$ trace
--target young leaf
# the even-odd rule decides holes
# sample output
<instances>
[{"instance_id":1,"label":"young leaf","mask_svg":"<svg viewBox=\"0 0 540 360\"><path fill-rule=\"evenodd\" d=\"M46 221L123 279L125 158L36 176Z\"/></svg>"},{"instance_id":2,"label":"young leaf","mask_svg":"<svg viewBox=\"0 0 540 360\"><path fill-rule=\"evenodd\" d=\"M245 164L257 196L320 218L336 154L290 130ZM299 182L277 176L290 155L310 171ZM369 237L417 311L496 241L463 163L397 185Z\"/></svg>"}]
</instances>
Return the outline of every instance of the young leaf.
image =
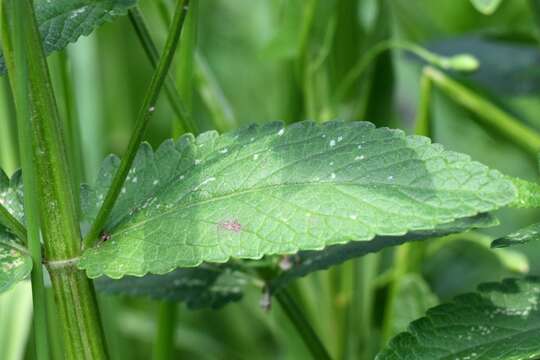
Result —
<instances>
[{"instance_id":1,"label":"young leaf","mask_svg":"<svg viewBox=\"0 0 540 360\"><path fill-rule=\"evenodd\" d=\"M111 21L116 17L126 14L128 9L136 4L137 0L37 0L35 3L35 10L38 26L42 37L44 49L46 55L64 48L70 43L75 42L82 35L87 35L107 21ZM0 59L0 72L4 73L6 69L3 56Z\"/></svg>"},{"instance_id":2,"label":"young leaf","mask_svg":"<svg viewBox=\"0 0 540 360\"><path fill-rule=\"evenodd\" d=\"M14 284L24 279L29 275L32 268L32 260L18 239L4 227L0 224L0 293L8 289ZM11 181L1 169L0 172L0 202L8 211L12 215L19 221L23 221L22 188L22 180L20 171L16 172Z\"/></svg>"},{"instance_id":3,"label":"young leaf","mask_svg":"<svg viewBox=\"0 0 540 360\"><path fill-rule=\"evenodd\" d=\"M499 248L505 247L522 244L532 241L536 241L540 239L540 223L536 223L509 234L501 238L494 240L491 245L492 247Z\"/></svg>"},{"instance_id":4,"label":"young leaf","mask_svg":"<svg viewBox=\"0 0 540 360\"><path fill-rule=\"evenodd\" d=\"M337 245L331 246L321 251L303 251L299 252L295 261L296 264L290 269L283 272L272 281L271 287L274 291L281 287L285 286L291 281L309 274L313 272L327 269L351 259L363 256L369 253L377 252L389 246L394 246L402 244L408 241L415 241L444 236L453 233L457 233L476 228L483 228L498 225L497 219L488 214L481 214L477 216L457 220L449 224L443 224L436 227L436 229L428 231L414 231L399 237L379 236L370 241L356 242L352 242L342 245Z\"/></svg>"},{"instance_id":5,"label":"young leaf","mask_svg":"<svg viewBox=\"0 0 540 360\"><path fill-rule=\"evenodd\" d=\"M471 0L472 5L480 12L485 15L490 15L494 13L500 5L502 1L503 0Z\"/></svg>"},{"instance_id":6,"label":"young leaf","mask_svg":"<svg viewBox=\"0 0 540 360\"><path fill-rule=\"evenodd\" d=\"M320 125L304 121L285 128L280 123L252 126L220 136L214 132L204 133L196 139L189 135L183 136L178 142L166 141L154 154L147 144L141 147L118 201L104 230L109 240L83 254L79 265L92 278L104 275L115 278L127 275L142 275L148 272L164 274L178 267L193 267L205 262L226 262L230 257L258 259L266 255L295 253L299 250L320 250L326 246L373 239L376 235L399 236L411 231L430 230L441 224L493 210L510 203L516 198L516 187L500 173L471 160L468 156L449 151L421 136L406 136L402 131L376 127L366 122L331 122ZM110 157L105 161L95 187L83 189L84 213L88 222L93 219L118 165L117 157Z\"/></svg>"},{"instance_id":7,"label":"young leaf","mask_svg":"<svg viewBox=\"0 0 540 360\"><path fill-rule=\"evenodd\" d=\"M540 357L540 311L538 307L540 292L540 281L537 277L518 280L507 280L501 283L489 283L480 285L477 292L456 297L452 302L429 309L425 317L411 323L408 332L398 334L376 358L380 360L403 359L503 359L531 359Z\"/></svg>"},{"instance_id":8,"label":"young leaf","mask_svg":"<svg viewBox=\"0 0 540 360\"><path fill-rule=\"evenodd\" d=\"M209 307L218 308L230 302L241 300L245 288L249 282L249 278L245 275L228 268L203 265L197 268L189 269L179 269L166 275L147 275L143 277L125 277L119 280L112 280L106 277L99 278L95 281L96 289L101 292L111 294L134 296L144 296L159 300L185 302L189 308L196 309Z\"/></svg>"}]
</instances>

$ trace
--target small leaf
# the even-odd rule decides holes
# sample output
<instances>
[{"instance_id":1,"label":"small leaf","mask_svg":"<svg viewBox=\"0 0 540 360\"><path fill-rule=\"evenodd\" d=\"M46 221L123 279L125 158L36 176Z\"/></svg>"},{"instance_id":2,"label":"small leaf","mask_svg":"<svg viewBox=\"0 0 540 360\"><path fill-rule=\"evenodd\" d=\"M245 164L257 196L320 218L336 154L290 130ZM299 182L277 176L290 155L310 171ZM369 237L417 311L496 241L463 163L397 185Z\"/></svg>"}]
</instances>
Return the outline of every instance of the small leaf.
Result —
<instances>
[{"instance_id":1,"label":"small leaf","mask_svg":"<svg viewBox=\"0 0 540 360\"><path fill-rule=\"evenodd\" d=\"M370 241L362 242L353 242L343 245L335 245L327 248L322 251L303 251L299 253L296 261L297 265L288 270L283 272L272 281L271 286L274 290L287 285L291 281L317 271L324 270L349 260L382 250L386 247L399 245L409 241L415 241L444 236L453 233L457 233L476 228L483 228L497 225L498 221L489 214L481 214L475 217L460 219L448 224L439 225L435 230L419 232L412 232L400 237L379 236Z\"/></svg>"},{"instance_id":2,"label":"small leaf","mask_svg":"<svg viewBox=\"0 0 540 360\"><path fill-rule=\"evenodd\" d=\"M0 293L8 289L16 283L26 278L29 274L32 268L32 260L18 239L0 224ZM23 221L22 188L22 182L20 170L10 180L1 169L0 172L0 204L6 208L11 214L20 221Z\"/></svg>"},{"instance_id":3,"label":"small leaf","mask_svg":"<svg viewBox=\"0 0 540 360\"><path fill-rule=\"evenodd\" d=\"M449 359L531 359L540 357L540 310L538 306L540 299L540 278L529 278L520 280L506 280L501 283L489 283L480 285L477 292L456 297L452 302L429 309L425 317L411 323L408 332L397 335L377 357L378 360L405 359L426 360Z\"/></svg>"},{"instance_id":4,"label":"small leaf","mask_svg":"<svg viewBox=\"0 0 540 360\"><path fill-rule=\"evenodd\" d=\"M480 12L485 15L490 15L494 13L500 5L502 1L503 0L471 0L472 5Z\"/></svg>"},{"instance_id":5,"label":"small leaf","mask_svg":"<svg viewBox=\"0 0 540 360\"><path fill-rule=\"evenodd\" d=\"M247 276L232 269L207 265L203 265L197 268L189 269L179 269L166 275L147 275L143 277L125 277L119 280L112 280L105 277L95 280L96 289L104 293L139 297L144 296L159 300L185 302L189 308L197 309L209 307L218 308L230 302L241 300L244 291L250 280Z\"/></svg>"},{"instance_id":6,"label":"small leaf","mask_svg":"<svg viewBox=\"0 0 540 360\"><path fill-rule=\"evenodd\" d=\"M111 21L116 17L126 14L127 10L136 4L137 0L37 0L35 3L35 12L39 30L41 34L44 50L46 55L64 48L70 43L75 42L81 36L88 35L97 28L107 21ZM0 57L0 70L3 74L6 70L3 57Z\"/></svg>"},{"instance_id":7,"label":"small leaf","mask_svg":"<svg viewBox=\"0 0 540 360\"><path fill-rule=\"evenodd\" d=\"M116 279L125 275L164 274L178 267L193 267L205 262L224 262L231 258L258 259L266 255L289 254L302 250L319 250L331 245L370 240L377 236L400 236L412 231L427 231L454 220L494 210L512 202L516 196L515 186L498 172L471 160L468 156L445 150L425 137L407 136L401 131L375 127L365 122L329 122L321 125L303 121L284 129L281 123L252 126L220 136L214 132L204 133L196 139L187 134L175 142L167 141L154 153L148 145L142 145L109 221L103 230L110 234L110 240L84 252L79 265L92 278L105 275ZM105 161L94 188L85 187L82 192L85 220L91 222L95 216L120 161L114 156Z\"/></svg>"},{"instance_id":8,"label":"small leaf","mask_svg":"<svg viewBox=\"0 0 540 360\"><path fill-rule=\"evenodd\" d=\"M491 245L492 247L499 248L517 245L526 243L532 241L536 241L540 240L540 223L536 223L509 234L501 238L494 240Z\"/></svg>"}]
</instances>

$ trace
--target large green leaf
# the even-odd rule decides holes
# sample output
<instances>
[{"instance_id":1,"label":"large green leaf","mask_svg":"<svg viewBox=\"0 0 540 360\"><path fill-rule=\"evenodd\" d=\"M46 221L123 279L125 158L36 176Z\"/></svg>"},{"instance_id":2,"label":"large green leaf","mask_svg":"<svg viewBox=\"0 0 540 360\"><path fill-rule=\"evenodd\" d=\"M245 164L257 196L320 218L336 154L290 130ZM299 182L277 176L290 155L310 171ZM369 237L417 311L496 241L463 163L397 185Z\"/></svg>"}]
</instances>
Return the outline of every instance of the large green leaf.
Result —
<instances>
[{"instance_id":1,"label":"large green leaf","mask_svg":"<svg viewBox=\"0 0 540 360\"><path fill-rule=\"evenodd\" d=\"M411 323L409 330L396 336L378 356L378 360L395 359L435 360L440 359L467 359L484 360L503 359L507 360L518 359L537 359L540 355L540 310L538 306L540 299L540 280L535 277L521 280L507 280L501 283L488 283L479 286L478 292L459 296L449 303L438 306L429 310L425 317Z\"/></svg>"},{"instance_id":2,"label":"large green leaf","mask_svg":"<svg viewBox=\"0 0 540 360\"><path fill-rule=\"evenodd\" d=\"M32 262L30 257L16 237L12 234L4 227L0 224L0 292L3 292L19 281L25 279L30 273L32 266ZM23 221L22 188L22 180L20 172L15 173L11 180L0 169L0 204L6 208L12 215L20 221Z\"/></svg>"},{"instance_id":3,"label":"large green leaf","mask_svg":"<svg viewBox=\"0 0 540 360\"><path fill-rule=\"evenodd\" d=\"M250 279L245 275L232 269L207 265L203 265L197 268L187 269L179 269L166 275L153 275L149 274L143 277L125 277L119 280L113 280L106 277L99 278L95 281L96 289L101 292L112 294L149 297L153 299L184 302L191 308L203 308L207 307L218 308L229 302L241 300L245 288L249 283Z\"/></svg>"},{"instance_id":4,"label":"large green leaf","mask_svg":"<svg viewBox=\"0 0 540 360\"><path fill-rule=\"evenodd\" d=\"M421 136L406 136L402 131L376 127L366 122L331 122L320 125L304 121L284 129L281 123L252 126L220 136L214 132L204 133L196 139L187 134L176 142L167 141L154 153L147 144L141 147L118 201L104 230L111 239L85 252L79 264L93 278L104 274L113 278L150 273L163 274L176 268L196 266L203 262L226 262L230 257L256 259L266 255L295 253L300 250L319 250L327 246L356 241L368 241L377 236L400 236L408 232L434 229L438 225L496 209L512 202L517 197L515 186L500 173L471 160L468 156L449 151ZM110 156L104 163L95 187L83 189L83 203L86 221L93 220L120 160Z\"/></svg>"},{"instance_id":5,"label":"large green leaf","mask_svg":"<svg viewBox=\"0 0 540 360\"><path fill-rule=\"evenodd\" d=\"M129 7L134 6L138 0L37 0L35 3L35 11L38 25L42 38L44 50L47 55L55 51L63 49L70 43L74 42L81 36L88 35L98 27L107 21L112 21L116 16L125 15ZM0 60L0 70L2 73L6 70L3 56Z\"/></svg>"}]
</instances>

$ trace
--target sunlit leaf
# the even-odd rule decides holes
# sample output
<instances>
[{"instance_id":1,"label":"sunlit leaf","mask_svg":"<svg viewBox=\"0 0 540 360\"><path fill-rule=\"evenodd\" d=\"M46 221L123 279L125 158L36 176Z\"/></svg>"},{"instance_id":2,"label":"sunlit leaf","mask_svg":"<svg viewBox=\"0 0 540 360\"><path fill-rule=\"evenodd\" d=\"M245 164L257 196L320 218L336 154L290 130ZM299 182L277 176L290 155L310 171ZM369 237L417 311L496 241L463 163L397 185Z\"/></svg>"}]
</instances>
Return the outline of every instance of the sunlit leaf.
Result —
<instances>
[{"instance_id":1,"label":"sunlit leaf","mask_svg":"<svg viewBox=\"0 0 540 360\"><path fill-rule=\"evenodd\" d=\"M331 122L319 125L305 121L286 128L280 123L252 126L220 136L214 132L204 133L196 139L188 134L176 142L167 141L154 153L148 145L142 146L108 223L103 230L110 235L110 240L86 251L81 258L80 267L91 277L107 275L116 279L125 275L164 274L176 268L196 266L204 262L224 262L231 258L257 259L267 255L295 253L300 250L319 250L331 245L372 240L376 235L399 236L412 231L431 230L442 224L496 209L516 199L516 187L500 173L471 160L468 156L449 151L423 137L405 135L402 131L376 127L366 122ZM104 164L95 186L83 191L85 221L91 221L99 208L120 160L115 157L109 157Z\"/></svg>"}]
</instances>

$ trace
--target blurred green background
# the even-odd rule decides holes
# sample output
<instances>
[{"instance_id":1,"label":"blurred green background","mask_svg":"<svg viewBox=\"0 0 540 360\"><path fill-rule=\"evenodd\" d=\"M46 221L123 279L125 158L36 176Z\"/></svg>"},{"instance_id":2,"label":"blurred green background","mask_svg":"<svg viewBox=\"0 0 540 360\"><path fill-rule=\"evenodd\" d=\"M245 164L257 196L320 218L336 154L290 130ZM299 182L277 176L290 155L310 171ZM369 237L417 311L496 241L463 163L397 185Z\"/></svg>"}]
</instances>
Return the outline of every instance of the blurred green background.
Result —
<instances>
[{"instance_id":1,"label":"blurred green background","mask_svg":"<svg viewBox=\"0 0 540 360\"><path fill-rule=\"evenodd\" d=\"M483 15L466 0L198 0L196 54L192 70L192 115L203 129L229 130L246 124L281 120L289 123L304 120L368 120L379 126L399 127L413 134L419 99L421 74L425 63L404 50L394 49L381 53L342 97L337 91L344 78L375 44L388 40L410 41L443 55L470 53L478 58L481 68L470 74L447 73L530 127L540 131L540 53L537 23L531 0L504 0L493 15ZM477 284L527 272L540 275L540 249L533 244L521 247L515 252L489 249L489 240L538 220L538 211L511 209L497 214L502 224L483 234L464 235L429 242L419 259L410 259L397 278L389 276L395 265L394 249L350 262L331 270L313 274L292 285L300 303L335 359L371 359L389 335L403 330L410 321L421 316L426 308L464 292L474 290ZM48 59L62 116L77 119L80 131L85 182L92 182L106 153L123 153L153 70L127 17L121 17ZM179 304L175 341L175 358L198 359L306 359L311 357L276 302L268 313L260 308L261 290L253 289L242 301L217 310L190 310ZM474 159L509 174L536 181L538 172L536 156L491 127L435 87L430 102L431 138L451 149L470 154ZM159 303L150 300L99 296L113 359L150 359ZM28 284L22 283L0 297L0 359L33 358L30 331L31 301ZM9 174L18 167L13 110L4 77L0 107L0 164ZM163 0L140 0L140 6L158 46L164 43L167 28L165 19L174 2ZM145 139L155 147L172 135L175 116L163 94ZM62 360L60 335L52 322L50 334L54 357ZM186 87L181 55L173 66L178 89Z\"/></svg>"}]
</instances>

